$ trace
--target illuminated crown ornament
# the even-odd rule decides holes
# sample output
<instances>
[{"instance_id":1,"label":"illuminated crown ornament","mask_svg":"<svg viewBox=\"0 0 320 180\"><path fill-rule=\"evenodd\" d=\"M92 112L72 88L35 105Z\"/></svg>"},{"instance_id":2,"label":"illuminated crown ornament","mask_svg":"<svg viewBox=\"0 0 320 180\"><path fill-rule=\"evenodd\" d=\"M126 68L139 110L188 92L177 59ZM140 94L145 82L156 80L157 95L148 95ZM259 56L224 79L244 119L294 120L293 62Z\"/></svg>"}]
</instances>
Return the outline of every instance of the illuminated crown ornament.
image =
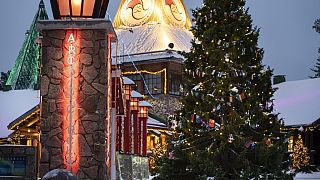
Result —
<instances>
[{"instance_id":1,"label":"illuminated crown ornament","mask_svg":"<svg viewBox=\"0 0 320 180\"><path fill-rule=\"evenodd\" d=\"M190 19L186 10L183 0L121 0L118 10L115 17L114 26L115 28L124 27L133 27L138 26L149 23L160 23L158 24L164 23L175 26L184 27L187 29L190 29L191 25Z\"/></svg>"}]
</instances>

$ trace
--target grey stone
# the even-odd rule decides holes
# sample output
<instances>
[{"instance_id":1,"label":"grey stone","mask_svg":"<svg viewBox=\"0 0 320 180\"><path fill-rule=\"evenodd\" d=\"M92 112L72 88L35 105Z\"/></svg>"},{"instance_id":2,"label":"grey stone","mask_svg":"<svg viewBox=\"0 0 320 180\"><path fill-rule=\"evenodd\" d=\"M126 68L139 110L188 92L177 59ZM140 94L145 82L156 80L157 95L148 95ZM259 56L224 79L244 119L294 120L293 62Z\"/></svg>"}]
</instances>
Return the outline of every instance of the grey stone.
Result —
<instances>
[{"instance_id":1,"label":"grey stone","mask_svg":"<svg viewBox=\"0 0 320 180\"><path fill-rule=\"evenodd\" d=\"M60 71L64 71L65 67L64 63L62 62L64 61L58 61L50 60L46 66L50 69L53 67L54 67ZM50 78L52 76L51 74Z\"/></svg>"},{"instance_id":2,"label":"grey stone","mask_svg":"<svg viewBox=\"0 0 320 180\"><path fill-rule=\"evenodd\" d=\"M61 155L62 153L62 152L61 148L51 148L52 155Z\"/></svg>"},{"instance_id":3,"label":"grey stone","mask_svg":"<svg viewBox=\"0 0 320 180\"><path fill-rule=\"evenodd\" d=\"M94 55L93 58L93 63L95 68L100 68L101 64L99 59L99 55Z\"/></svg>"},{"instance_id":4,"label":"grey stone","mask_svg":"<svg viewBox=\"0 0 320 180\"><path fill-rule=\"evenodd\" d=\"M97 77L98 73L96 70L97 69L93 66L87 66L89 67L84 66L82 71L81 74L88 83L94 82L92 81Z\"/></svg>"},{"instance_id":5,"label":"grey stone","mask_svg":"<svg viewBox=\"0 0 320 180\"><path fill-rule=\"evenodd\" d=\"M57 137L55 136L53 137L48 138L47 142L46 143L47 146L49 147L53 147L58 148L62 146L61 140Z\"/></svg>"},{"instance_id":6,"label":"grey stone","mask_svg":"<svg viewBox=\"0 0 320 180\"><path fill-rule=\"evenodd\" d=\"M46 49L45 47L47 58L48 56L49 62L50 60L51 59L55 60L59 60L63 57L63 53L62 48L48 47Z\"/></svg>"},{"instance_id":7,"label":"grey stone","mask_svg":"<svg viewBox=\"0 0 320 180\"><path fill-rule=\"evenodd\" d=\"M56 85L60 85L61 84L61 80L57 79L55 79L51 78L50 83Z\"/></svg>"},{"instance_id":8,"label":"grey stone","mask_svg":"<svg viewBox=\"0 0 320 180\"><path fill-rule=\"evenodd\" d=\"M44 47L48 46L55 47L62 47L62 42L64 41L54 38L43 38L42 41L42 46Z\"/></svg>"},{"instance_id":9,"label":"grey stone","mask_svg":"<svg viewBox=\"0 0 320 180\"><path fill-rule=\"evenodd\" d=\"M80 43L82 47L87 47L88 48L93 47L93 42L90 40L88 41L84 39L80 39Z\"/></svg>"},{"instance_id":10,"label":"grey stone","mask_svg":"<svg viewBox=\"0 0 320 180\"><path fill-rule=\"evenodd\" d=\"M61 132L61 128L57 127L59 128L55 128L51 130L48 134L49 139L50 138L54 136L56 136Z\"/></svg>"},{"instance_id":11,"label":"grey stone","mask_svg":"<svg viewBox=\"0 0 320 180\"><path fill-rule=\"evenodd\" d=\"M49 87L50 81L48 77L44 75L44 76L41 77L41 96L44 96L48 94Z\"/></svg>"},{"instance_id":12,"label":"grey stone","mask_svg":"<svg viewBox=\"0 0 320 180\"><path fill-rule=\"evenodd\" d=\"M93 113L95 112L97 108L97 104L94 96L89 96L81 103L81 107L85 109L88 113Z\"/></svg>"},{"instance_id":13,"label":"grey stone","mask_svg":"<svg viewBox=\"0 0 320 180\"><path fill-rule=\"evenodd\" d=\"M54 99L49 99L48 101L49 109L49 110L52 114L52 112L56 111L57 107L56 108L56 103Z\"/></svg>"},{"instance_id":14,"label":"grey stone","mask_svg":"<svg viewBox=\"0 0 320 180\"><path fill-rule=\"evenodd\" d=\"M106 31L100 30L102 31L94 31L94 39L97 40L105 40L107 37Z\"/></svg>"},{"instance_id":15,"label":"grey stone","mask_svg":"<svg viewBox=\"0 0 320 180\"><path fill-rule=\"evenodd\" d=\"M55 155L57 156L52 156L50 159L50 169L61 168L59 167L63 166L63 160L62 155Z\"/></svg>"},{"instance_id":16,"label":"grey stone","mask_svg":"<svg viewBox=\"0 0 320 180\"><path fill-rule=\"evenodd\" d=\"M49 163L41 163L40 168L40 177L44 177L46 174L47 173L49 172Z\"/></svg>"},{"instance_id":17,"label":"grey stone","mask_svg":"<svg viewBox=\"0 0 320 180\"><path fill-rule=\"evenodd\" d=\"M63 123L64 118L61 114L55 113L53 113L52 118L50 124L52 129L53 128L61 127L62 121Z\"/></svg>"},{"instance_id":18,"label":"grey stone","mask_svg":"<svg viewBox=\"0 0 320 180\"><path fill-rule=\"evenodd\" d=\"M90 55L94 54L94 49L92 48L82 48L81 51L81 53L90 54Z\"/></svg>"},{"instance_id":19,"label":"grey stone","mask_svg":"<svg viewBox=\"0 0 320 180\"><path fill-rule=\"evenodd\" d=\"M92 153L90 148L85 138L81 135L77 136L79 137L79 154L81 157L86 156L92 156Z\"/></svg>"},{"instance_id":20,"label":"grey stone","mask_svg":"<svg viewBox=\"0 0 320 180\"><path fill-rule=\"evenodd\" d=\"M98 126L96 122L88 121L82 121L83 126L86 133L90 134L94 132L94 131L98 129Z\"/></svg>"},{"instance_id":21,"label":"grey stone","mask_svg":"<svg viewBox=\"0 0 320 180\"><path fill-rule=\"evenodd\" d=\"M47 32L47 36L48 36L52 38L63 40L64 40L66 36L66 32L63 30L51 30L53 31L49 31Z\"/></svg>"},{"instance_id":22,"label":"grey stone","mask_svg":"<svg viewBox=\"0 0 320 180\"><path fill-rule=\"evenodd\" d=\"M81 53L80 56L80 62L85 65L91 65L92 63L92 56L89 54Z\"/></svg>"},{"instance_id":23,"label":"grey stone","mask_svg":"<svg viewBox=\"0 0 320 180\"><path fill-rule=\"evenodd\" d=\"M106 94L106 89L107 89L105 85L97 83L92 83L92 86L102 94Z\"/></svg>"},{"instance_id":24,"label":"grey stone","mask_svg":"<svg viewBox=\"0 0 320 180\"><path fill-rule=\"evenodd\" d=\"M90 177L90 179L96 179L98 175L98 166L94 166L87 168L83 168L83 172L84 170L85 174L89 175L87 176Z\"/></svg>"},{"instance_id":25,"label":"grey stone","mask_svg":"<svg viewBox=\"0 0 320 180\"><path fill-rule=\"evenodd\" d=\"M100 131L95 131L97 132L93 133L93 139L96 144L104 144L105 142L105 137L106 137L104 132Z\"/></svg>"},{"instance_id":26,"label":"grey stone","mask_svg":"<svg viewBox=\"0 0 320 180\"><path fill-rule=\"evenodd\" d=\"M63 75L60 71L60 70L55 67L52 67L52 77L51 78L57 79L61 79Z\"/></svg>"},{"instance_id":27,"label":"grey stone","mask_svg":"<svg viewBox=\"0 0 320 180\"><path fill-rule=\"evenodd\" d=\"M41 151L41 163L45 163L49 162L49 153L46 147L43 147Z\"/></svg>"},{"instance_id":28,"label":"grey stone","mask_svg":"<svg viewBox=\"0 0 320 180\"><path fill-rule=\"evenodd\" d=\"M53 99L58 97L60 93L60 86L58 85L50 84L49 86L49 90L48 97Z\"/></svg>"},{"instance_id":29,"label":"grey stone","mask_svg":"<svg viewBox=\"0 0 320 180\"><path fill-rule=\"evenodd\" d=\"M82 30L81 33L81 38L82 38L89 41L90 40L92 40L93 35L93 31L91 30Z\"/></svg>"},{"instance_id":30,"label":"grey stone","mask_svg":"<svg viewBox=\"0 0 320 180\"><path fill-rule=\"evenodd\" d=\"M82 90L83 94L88 95L93 95L97 93L97 90L96 90L90 85L86 83L84 83L82 87Z\"/></svg>"}]
</instances>

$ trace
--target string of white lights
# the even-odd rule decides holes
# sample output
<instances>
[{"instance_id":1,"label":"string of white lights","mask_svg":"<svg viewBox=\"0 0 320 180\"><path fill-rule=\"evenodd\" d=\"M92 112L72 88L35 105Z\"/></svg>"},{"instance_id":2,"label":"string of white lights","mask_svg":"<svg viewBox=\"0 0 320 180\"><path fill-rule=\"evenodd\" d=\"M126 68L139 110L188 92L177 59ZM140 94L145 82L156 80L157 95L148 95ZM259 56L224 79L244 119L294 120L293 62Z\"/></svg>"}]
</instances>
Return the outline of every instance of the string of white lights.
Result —
<instances>
[{"instance_id":1,"label":"string of white lights","mask_svg":"<svg viewBox=\"0 0 320 180\"><path fill-rule=\"evenodd\" d=\"M151 98L156 99L151 93L148 86L147 85L147 84L141 72L137 67L134 62L131 56L128 52L125 52L126 55L129 59L135 69L140 76L147 91ZM113 22L109 13L107 11L107 16L109 21L112 22ZM124 47L123 46L124 50L125 51L126 51L126 47L125 44L121 38L120 40ZM116 54L116 58L118 55L119 54ZM118 52L118 50L115 51ZM118 49L118 46L117 47Z\"/></svg>"}]
</instances>

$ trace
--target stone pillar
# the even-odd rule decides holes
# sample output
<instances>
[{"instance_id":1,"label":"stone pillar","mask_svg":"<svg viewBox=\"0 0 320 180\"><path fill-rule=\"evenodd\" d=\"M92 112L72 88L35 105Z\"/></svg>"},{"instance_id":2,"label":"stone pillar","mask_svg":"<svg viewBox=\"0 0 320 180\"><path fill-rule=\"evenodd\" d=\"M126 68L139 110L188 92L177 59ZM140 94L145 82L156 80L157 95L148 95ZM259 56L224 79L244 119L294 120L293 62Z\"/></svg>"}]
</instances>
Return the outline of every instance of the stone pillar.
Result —
<instances>
[{"instance_id":1,"label":"stone pillar","mask_svg":"<svg viewBox=\"0 0 320 180\"><path fill-rule=\"evenodd\" d=\"M40 91L42 99L41 102L41 143L42 147L40 165L40 177L54 169L61 168L70 170L80 179L108 179L106 165L109 146L106 142L110 132L106 127L108 123L107 117L106 104L108 100L106 94L108 85L107 68L112 63L107 61L107 37L108 33L115 34L113 30L111 22L103 20L75 20L71 21L41 21L37 23L42 36L41 88ZM72 120L72 145L69 144L69 127L70 117ZM70 56L73 60L72 69L72 81L71 83L70 64ZM72 148L71 158L72 160L72 167L69 162L70 153L69 148ZM72 118L70 115L70 105L72 105ZM72 84L72 99L70 90Z\"/></svg>"}]
</instances>

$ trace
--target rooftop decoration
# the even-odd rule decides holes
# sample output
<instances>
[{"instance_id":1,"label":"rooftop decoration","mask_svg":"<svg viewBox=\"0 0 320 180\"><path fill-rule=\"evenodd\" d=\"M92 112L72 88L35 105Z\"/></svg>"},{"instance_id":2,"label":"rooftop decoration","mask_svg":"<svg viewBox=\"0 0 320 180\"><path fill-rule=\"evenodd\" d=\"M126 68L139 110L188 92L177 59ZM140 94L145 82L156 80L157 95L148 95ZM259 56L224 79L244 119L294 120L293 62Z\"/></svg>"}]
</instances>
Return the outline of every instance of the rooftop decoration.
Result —
<instances>
[{"instance_id":1,"label":"rooftop decoration","mask_svg":"<svg viewBox=\"0 0 320 180\"><path fill-rule=\"evenodd\" d=\"M22 47L16 60L16 62L10 73L10 74L6 83L7 86L11 86L12 89L33 89L38 84L39 78L39 68L38 66L39 58L38 54L39 50L39 45L35 42L39 35L39 33L36 29L36 24L38 20L44 20L48 19L48 17L43 0L41 0L39 4L38 10L33 20L29 30L26 32L26 36Z\"/></svg>"},{"instance_id":2,"label":"rooftop decoration","mask_svg":"<svg viewBox=\"0 0 320 180\"><path fill-rule=\"evenodd\" d=\"M190 19L186 10L183 0L121 0L118 10L115 17L114 26L116 28L123 26L131 27L138 26L148 23L163 23L172 25L176 26L185 27L186 29L190 29L191 25Z\"/></svg>"}]
</instances>

